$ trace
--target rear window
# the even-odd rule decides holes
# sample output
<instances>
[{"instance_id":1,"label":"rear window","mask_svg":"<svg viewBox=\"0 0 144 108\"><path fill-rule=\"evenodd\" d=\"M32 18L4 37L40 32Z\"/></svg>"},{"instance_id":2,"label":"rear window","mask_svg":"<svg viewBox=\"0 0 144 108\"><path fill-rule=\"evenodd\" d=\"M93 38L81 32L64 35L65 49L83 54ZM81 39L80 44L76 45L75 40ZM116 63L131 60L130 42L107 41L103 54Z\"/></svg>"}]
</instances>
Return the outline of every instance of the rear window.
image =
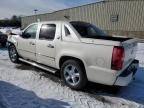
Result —
<instances>
[{"instance_id":1,"label":"rear window","mask_svg":"<svg viewBox=\"0 0 144 108\"><path fill-rule=\"evenodd\" d=\"M101 36L107 36L107 35L104 31L93 25L88 23L82 22L71 22L72 25L82 37L88 37L86 38L90 37Z\"/></svg>"}]
</instances>

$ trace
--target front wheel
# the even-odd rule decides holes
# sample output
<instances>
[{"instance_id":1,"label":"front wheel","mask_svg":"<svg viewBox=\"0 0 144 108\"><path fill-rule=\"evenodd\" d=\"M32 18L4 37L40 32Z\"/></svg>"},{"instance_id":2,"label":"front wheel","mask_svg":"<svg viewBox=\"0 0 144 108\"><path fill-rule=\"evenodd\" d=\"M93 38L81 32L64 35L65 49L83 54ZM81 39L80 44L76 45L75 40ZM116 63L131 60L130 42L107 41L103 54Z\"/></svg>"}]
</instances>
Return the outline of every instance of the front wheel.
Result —
<instances>
[{"instance_id":1,"label":"front wheel","mask_svg":"<svg viewBox=\"0 0 144 108\"><path fill-rule=\"evenodd\" d=\"M80 62L76 60L68 60L64 62L61 68L61 76L64 81L66 85L73 89L78 90L79 90L85 87L88 81L86 75L84 67L81 63L82 62Z\"/></svg>"},{"instance_id":2,"label":"front wheel","mask_svg":"<svg viewBox=\"0 0 144 108\"><path fill-rule=\"evenodd\" d=\"M19 57L16 49L14 45L10 45L8 48L9 56L10 60L14 63L19 63Z\"/></svg>"}]
</instances>

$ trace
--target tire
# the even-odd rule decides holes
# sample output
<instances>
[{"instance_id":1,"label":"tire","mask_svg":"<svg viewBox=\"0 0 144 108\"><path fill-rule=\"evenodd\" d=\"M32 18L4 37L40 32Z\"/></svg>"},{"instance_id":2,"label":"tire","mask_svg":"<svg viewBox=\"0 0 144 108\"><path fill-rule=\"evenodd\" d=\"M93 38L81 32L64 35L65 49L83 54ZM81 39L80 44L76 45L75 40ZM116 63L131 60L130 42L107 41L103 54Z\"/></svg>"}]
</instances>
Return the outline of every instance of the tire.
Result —
<instances>
[{"instance_id":1,"label":"tire","mask_svg":"<svg viewBox=\"0 0 144 108\"><path fill-rule=\"evenodd\" d=\"M61 76L65 84L72 89L79 90L83 89L86 85L88 81L87 78L84 67L83 67L82 63L76 60L70 59L72 60L68 60L63 63L61 69Z\"/></svg>"},{"instance_id":2,"label":"tire","mask_svg":"<svg viewBox=\"0 0 144 108\"><path fill-rule=\"evenodd\" d=\"M8 47L9 57L11 61L12 62L18 64L20 63L19 59L19 55L18 54L15 46L13 45L11 45Z\"/></svg>"}]
</instances>

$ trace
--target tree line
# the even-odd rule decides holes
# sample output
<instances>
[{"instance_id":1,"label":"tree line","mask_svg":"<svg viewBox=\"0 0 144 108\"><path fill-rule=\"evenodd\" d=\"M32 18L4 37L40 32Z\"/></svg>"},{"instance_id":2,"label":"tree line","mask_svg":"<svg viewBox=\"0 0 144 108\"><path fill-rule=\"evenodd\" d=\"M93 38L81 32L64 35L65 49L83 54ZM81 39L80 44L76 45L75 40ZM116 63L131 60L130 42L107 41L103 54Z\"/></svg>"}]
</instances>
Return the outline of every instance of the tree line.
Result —
<instances>
[{"instance_id":1,"label":"tree line","mask_svg":"<svg viewBox=\"0 0 144 108\"><path fill-rule=\"evenodd\" d=\"M10 19L6 19L0 20L0 27L21 27L21 17L19 16L14 15L14 17L13 15Z\"/></svg>"}]
</instances>

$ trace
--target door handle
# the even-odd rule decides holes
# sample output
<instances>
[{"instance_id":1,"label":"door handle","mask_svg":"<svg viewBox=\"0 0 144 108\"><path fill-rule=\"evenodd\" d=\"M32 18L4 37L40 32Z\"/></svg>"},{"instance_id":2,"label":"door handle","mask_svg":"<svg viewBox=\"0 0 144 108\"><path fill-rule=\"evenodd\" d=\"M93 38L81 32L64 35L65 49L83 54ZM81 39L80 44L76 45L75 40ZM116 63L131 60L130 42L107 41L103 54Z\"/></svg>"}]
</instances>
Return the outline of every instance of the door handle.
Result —
<instances>
[{"instance_id":1,"label":"door handle","mask_svg":"<svg viewBox=\"0 0 144 108\"><path fill-rule=\"evenodd\" d=\"M53 48L55 47L51 44L50 44L46 47Z\"/></svg>"},{"instance_id":2,"label":"door handle","mask_svg":"<svg viewBox=\"0 0 144 108\"><path fill-rule=\"evenodd\" d=\"M35 43L33 42L29 42L30 45L35 45Z\"/></svg>"},{"instance_id":3,"label":"door handle","mask_svg":"<svg viewBox=\"0 0 144 108\"><path fill-rule=\"evenodd\" d=\"M30 44L33 45L35 45L35 43Z\"/></svg>"}]
</instances>

